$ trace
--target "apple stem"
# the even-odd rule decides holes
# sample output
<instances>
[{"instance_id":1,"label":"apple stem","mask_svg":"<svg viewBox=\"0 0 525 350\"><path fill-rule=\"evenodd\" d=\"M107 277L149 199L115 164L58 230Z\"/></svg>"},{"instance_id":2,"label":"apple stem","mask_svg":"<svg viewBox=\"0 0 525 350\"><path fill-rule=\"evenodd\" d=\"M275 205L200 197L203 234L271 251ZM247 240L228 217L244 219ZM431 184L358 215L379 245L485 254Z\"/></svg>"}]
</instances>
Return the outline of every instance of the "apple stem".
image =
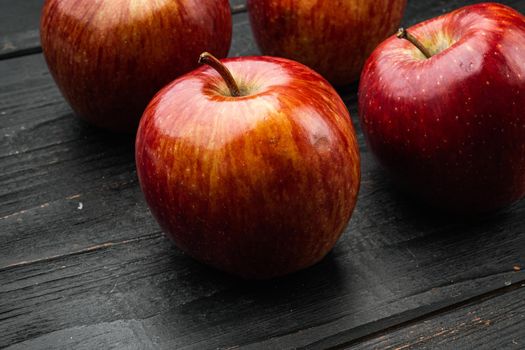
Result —
<instances>
[{"instance_id":1,"label":"apple stem","mask_svg":"<svg viewBox=\"0 0 525 350\"><path fill-rule=\"evenodd\" d=\"M428 49L415 37L411 34L404 28L403 27L398 30L398 31L396 36L401 39L405 39L412 43L415 46L424 54L427 59L432 57L432 55Z\"/></svg>"},{"instance_id":2,"label":"apple stem","mask_svg":"<svg viewBox=\"0 0 525 350\"><path fill-rule=\"evenodd\" d=\"M230 71L226 67L225 65L221 63L218 59L208 52L205 52L200 55L198 62L200 64L206 64L214 69L219 73L226 83L230 91L232 97L237 97L241 96L240 89L232 75Z\"/></svg>"}]
</instances>

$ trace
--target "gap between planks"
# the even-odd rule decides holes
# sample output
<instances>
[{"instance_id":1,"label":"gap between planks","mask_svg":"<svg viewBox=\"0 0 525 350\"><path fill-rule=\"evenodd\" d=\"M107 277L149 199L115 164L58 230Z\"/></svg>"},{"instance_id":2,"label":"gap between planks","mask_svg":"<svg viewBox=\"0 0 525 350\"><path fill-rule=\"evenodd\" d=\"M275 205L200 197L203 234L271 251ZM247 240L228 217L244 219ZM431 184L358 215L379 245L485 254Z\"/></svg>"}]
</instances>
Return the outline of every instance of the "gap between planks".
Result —
<instances>
[{"instance_id":1,"label":"gap between planks","mask_svg":"<svg viewBox=\"0 0 525 350\"><path fill-rule=\"evenodd\" d=\"M163 233L160 231L158 231L153 233L131 239L113 242L108 242L99 244L74 251L64 254L59 254L37 259L25 261L22 261L3 266L0 267L0 272L15 268L26 266L38 263L47 262L66 257L74 256L92 252L100 250L107 249L117 246L139 242L141 241L155 239L163 237Z\"/></svg>"},{"instance_id":2,"label":"gap between planks","mask_svg":"<svg viewBox=\"0 0 525 350\"><path fill-rule=\"evenodd\" d=\"M461 301L440 307L434 310L383 328L377 331L373 331L369 333L351 340L334 345L326 347L328 349L346 349L360 344L386 335L393 332L411 327L419 323L448 313L456 310L475 305L480 304L484 302L522 288L525 288L525 275L522 278L510 284L500 288L492 290L482 294L476 295ZM327 340L325 339L301 348L302 349L306 349L322 347L325 348L322 343ZM337 334L332 337L338 337ZM363 325L365 328L367 325Z\"/></svg>"}]
</instances>

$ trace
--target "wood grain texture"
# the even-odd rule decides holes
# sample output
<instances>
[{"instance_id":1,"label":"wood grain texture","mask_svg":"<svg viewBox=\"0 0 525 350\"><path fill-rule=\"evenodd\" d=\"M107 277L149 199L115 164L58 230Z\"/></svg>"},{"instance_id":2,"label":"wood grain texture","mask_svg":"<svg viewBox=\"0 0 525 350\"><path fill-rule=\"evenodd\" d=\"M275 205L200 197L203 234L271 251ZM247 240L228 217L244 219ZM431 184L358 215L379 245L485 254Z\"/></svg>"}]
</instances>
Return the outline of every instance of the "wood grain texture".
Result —
<instances>
[{"instance_id":1,"label":"wood grain texture","mask_svg":"<svg viewBox=\"0 0 525 350\"><path fill-rule=\"evenodd\" d=\"M365 349L401 350L420 349L516 349L523 349L525 345L525 334L523 327L525 320L525 284L517 285L517 289L496 297L475 302L464 306L410 325L404 328L385 334L373 339L347 348L352 350Z\"/></svg>"},{"instance_id":2,"label":"wood grain texture","mask_svg":"<svg viewBox=\"0 0 525 350\"><path fill-rule=\"evenodd\" d=\"M525 282L525 273L514 268L525 265L525 202L491 216L466 220L437 213L398 192L367 152L360 132L363 182L357 209L342 239L328 258L313 268L280 280L264 283L246 283L203 266L183 255L166 240L148 211L137 183L133 155L133 138L101 132L76 119L52 82L41 54L0 61L0 240L0 346L12 349L81 348L248 348L323 348L365 341L375 345L377 335L387 328L392 335L388 344L405 344L400 332L429 313L440 316L454 309L486 302L488 296L496 296L495 305L508 305L501 298L511 295ZM256 54L246 13L235 14L233 55ZM411 11L417 6L419 18L432 16L459 1L435 1L421 2L411 1ZM357 125L356 89L354 85L340 91ZM510 328L507 339L514 339L521 334L519 328ZM507 1L522 9L525 1Z\"/></svg>"}]
</instances>

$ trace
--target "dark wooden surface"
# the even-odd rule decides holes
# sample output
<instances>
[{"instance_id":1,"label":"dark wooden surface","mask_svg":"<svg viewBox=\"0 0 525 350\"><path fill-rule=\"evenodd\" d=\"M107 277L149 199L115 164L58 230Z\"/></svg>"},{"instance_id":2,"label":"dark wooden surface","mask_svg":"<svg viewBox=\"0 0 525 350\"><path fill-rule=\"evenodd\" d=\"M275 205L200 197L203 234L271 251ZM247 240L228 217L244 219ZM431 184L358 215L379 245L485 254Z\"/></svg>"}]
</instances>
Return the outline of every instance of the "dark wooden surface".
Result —
<instances>
[{"instance_id":1,"label":"dark wooden surface","mask_svg":"<svg viewBox=\"0 0 525 350\"><path fill-rule=\"evenodd\" d=\"M99 131L76 119L58 91L47 70L38 42L38 15L42 0L0 0L0 346L12 349L191 348L353 348L357 349L384 348L525 348L525 201L494 215L466 220L436 213L398 192L371 157L359 132L362 154L363 179L358 206L343 238L325 260L313 268L279 280L262 283L248 283L206 268L183 255L166 240L147 208L137 183L133 154L133 138ZM404 24L409 25L475 1L410 0ZM258 54L241 0L235 2L233 56ZM356 85L340 90L357 125ZM525 0L500 1L525 13Z\"/></svg>"},{"instance_id":2,"label":"dark wooden surface","mask_svg":"<svg viewBox=\"0 0 525 350\"><path fill-rule=\"evenodd\" d=\"M451 309L438 315L426 317L422 322L417 322L400 329L394 329L349 347L353 350L382 349L400 349L419 348L434 349L438 348L457 349L497 349L516 348L523 349L525 342L525 333L523 329L525 322L525 288L518 286L516 288L506 289L503 293L479 299L475 302L457 308Z\"/></svg>"}]
</instances>

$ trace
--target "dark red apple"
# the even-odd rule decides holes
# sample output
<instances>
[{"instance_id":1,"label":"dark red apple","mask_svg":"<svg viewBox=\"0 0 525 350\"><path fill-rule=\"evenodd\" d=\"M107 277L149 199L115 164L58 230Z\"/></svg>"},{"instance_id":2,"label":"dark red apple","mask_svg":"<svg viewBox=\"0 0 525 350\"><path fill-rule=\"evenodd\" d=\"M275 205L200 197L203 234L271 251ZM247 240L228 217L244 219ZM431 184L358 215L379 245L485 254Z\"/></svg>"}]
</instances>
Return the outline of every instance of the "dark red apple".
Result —
<instances>
[{"instance_id":1,"label":"dark red apple","mask_svg":"<svg viewBox=\"0 0 525 350\"><path fill-rule=\"evenodd\" d=\"M332 87L319 75L303 65L286 59L265 57L246 57L223 60L223 64L204 53L200 59L216 69L205 66L176 80L155 96L142 117L136 139L136 161L141 187L152 212L168 236L184 251L196 259L222 270L250 279L264 279L284 275L312 265L321 260L332 248L347 225L356 202L360 179L359 152L353 127L346 107Z\"/></svg>"},{"instance_id":2,"label":"dark red apple","mask_svg":"<svg viewBox=\"0 0 525 350\"><path fill-rule=\"evenodd\" d=\"M77 115L95 125L117 131L134 132L147 104L158 90L179 76L197 67L194 57L206 49L222 58L226 56L230 46L232 31L232 21L228 0L104 0L46 0L42 11L40 32L43 51L50 70L59 88Z\"/></svg>"},{"instance_id":3,"label":"dark red apple","mask_svg":"<svg viewBox=\"0 0 525 350\"><path fill-rule=\"evenodd\" d=\"M335 85L344 85L357 80L366 59L379 43L395 32L402 18L407 0L251 0L247 0L252 29L257 42L263 54L284 57L304 63L318 72Z\"/></svg>"},{"instance_id":4,"label":"dark red apple","mask_svg":"<svg viewBox=\"0 0 525 350\"><path fill-rule=\"evenodd\" d=\"M512 9L499 4L484 3L463 8L417 25L400 34L409 34L406 40L394 36L378 47L367 62L362 75L359 91L359 104L361 124L371 150L395 179L407 189L435 205L449 210L472 213L489 211L504 207L522 198L525 194L525 17ZM421 50L428 52L426 57Z\"/></svg>"}]
</instances>

